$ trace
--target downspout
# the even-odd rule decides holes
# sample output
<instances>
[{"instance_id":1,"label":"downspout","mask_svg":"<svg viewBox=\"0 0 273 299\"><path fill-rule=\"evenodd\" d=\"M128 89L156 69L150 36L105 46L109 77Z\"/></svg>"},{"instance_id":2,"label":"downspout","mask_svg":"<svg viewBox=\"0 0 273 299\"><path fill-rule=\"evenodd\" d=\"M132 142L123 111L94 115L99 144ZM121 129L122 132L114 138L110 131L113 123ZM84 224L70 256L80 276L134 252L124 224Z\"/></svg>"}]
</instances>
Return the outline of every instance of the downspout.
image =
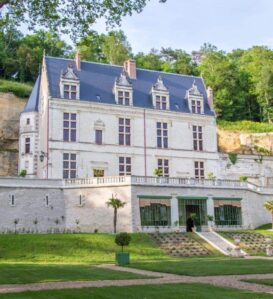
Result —
<instances>
[{"instance_id":1,"label":"downspout","mask_svg":"<svg viewBox=\"0 0 273 299\"><path fill-rule=\"evenodd\" d=\"M147 156L146 141L146 111L144 108L144 115L143 113L144 119L144 174L146 178L147 175Z\"/></svg>"}]
</instances>

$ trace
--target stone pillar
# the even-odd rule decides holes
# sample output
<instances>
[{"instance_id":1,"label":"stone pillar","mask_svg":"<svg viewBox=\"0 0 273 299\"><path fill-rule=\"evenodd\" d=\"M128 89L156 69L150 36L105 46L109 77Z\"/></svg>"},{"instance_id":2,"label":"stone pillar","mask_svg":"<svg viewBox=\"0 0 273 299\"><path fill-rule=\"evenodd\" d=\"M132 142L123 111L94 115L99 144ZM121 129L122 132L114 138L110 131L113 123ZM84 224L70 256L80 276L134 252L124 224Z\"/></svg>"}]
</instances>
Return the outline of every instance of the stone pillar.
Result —
<instances>
[{"instance_id":1,"label":"stone pillar","mask_svg":"<svg viewBox=\"0 0 273 299\"><path fill-rule=\"evenodd\" d=\"M212 196L208 196L207 205L207 215L209 215L213 216L213 219L215 215L214 214L214 205L213 198Z\"/></svg>"},{"instance_id":2,"label":"stone pillar","mask_svg":"<svg viewBox=\"0 0 273 299\"><path fill-rule=\"evenodd\" d=\"M171 194L172 198L171 199L171 226L175 226L175 222L178 221L179 221L179 217L178 204L177 194Z\"/></svg>"}]
</instances>

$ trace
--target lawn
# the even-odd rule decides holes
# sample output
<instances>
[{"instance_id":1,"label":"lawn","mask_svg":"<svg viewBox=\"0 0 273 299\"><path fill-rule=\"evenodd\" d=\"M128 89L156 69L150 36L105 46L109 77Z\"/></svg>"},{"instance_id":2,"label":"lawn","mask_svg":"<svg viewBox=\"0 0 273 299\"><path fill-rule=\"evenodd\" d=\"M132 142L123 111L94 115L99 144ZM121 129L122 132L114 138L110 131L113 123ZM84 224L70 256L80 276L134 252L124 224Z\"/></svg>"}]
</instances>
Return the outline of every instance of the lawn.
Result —
<instances>
[{"instance_id":1,"label":"lawn","mask_svg":"<svg viewBox=\"0 0 273 299\"><path fill-rule=\"evenodd\" d=\"M273 260L252 260L224 257L209 257L205 258L185 258L174 261L173 260L167 261L159 261L137 262L133 262L130 267L154 271L178 274L180 275L199 276L221 275L252 274L256 274L273 273Z\"/></svg>"},{"instance_id":2,"label":"lawn","mask_svg":"<svg viewBox=\"0 0 273 299\"><path fill-rule=\"evenodd\" d=\"M138 287L140 286L116 287L92 288L61 290L48 291L30 292L7 294L0 294L0 299L37 299L35 298L44 299L74 299L76 298L87 299L93 298L100 299L147 299L213 299L211 298L220 299L228 299L232 298L241 299L272 299L272 295L268 294L258 293L242 290L219 287L203 284L166 284L162 285L149 285Z\"/></svg>"},{"instance_id":3,"label":"lawn","mask_svg":"<svg viewBox=\"0 0 273 299\"><path fill-rule=\"evenodd\" d=\"M0 284L14 284L37 283L43 282L62 281L73 281L96 280L109 280L136 279L147 278L147 276L139 275L131 273L121 272L112 270L97 268L93 266L87 265L74 265L52 264L0 264Z\"/></svg>"},{"instance_id":4,"label":"lawn","mask_svg":"<svg viewBox=\"0 0 273 299\"><path fill-rule=\"evenodd\" d=\"M46 234L24 235L11 235L0 235L0 262L41 263L85 263L89 264L108 263L113 263L115 259L115 252L120 250L114 241L114 236L110 234ZM132 241L126 250L130 251L132 261L143 260L170 259L150 238L147 234L137 234L132 234Z\"/></svg>"}]
</instances>

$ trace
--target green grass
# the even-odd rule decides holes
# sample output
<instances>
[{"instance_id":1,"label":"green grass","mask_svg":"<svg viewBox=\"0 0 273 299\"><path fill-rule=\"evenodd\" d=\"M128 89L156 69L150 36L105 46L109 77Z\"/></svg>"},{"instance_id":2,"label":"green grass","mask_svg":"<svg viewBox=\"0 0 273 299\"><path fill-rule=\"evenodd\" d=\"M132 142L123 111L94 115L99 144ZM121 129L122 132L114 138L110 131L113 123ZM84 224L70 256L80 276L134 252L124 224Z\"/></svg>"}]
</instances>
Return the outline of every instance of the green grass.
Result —
<instances>
[{"instance_id":1,"label":"green grass","mask_svg":"<svg viewBox=\"0 0 273 299\"><path fill-rule=\"evenodd\" d=\"M245 280L241 280L243 281L251 283L260 284L264 285L273 286L273 279L243 279Z\"/></svg>"},{"instance_id":2,"label":"green grass","mask_svg":"<svg viewBox=\"0 0 273 299\"><path fill-rule=\"evenodd\" d=\"M231 121L218 120L217 123L218 128L221 129L229 131L237 132L254 133L260 133L273 132L273 126L272 124L256 122L252 121L247 121L247 120L231 122Z\"/></svg>"},{"instance_id":3,"label":"green grass","mask_svg":"<svg viewBox=\"0 0 273 299\"><path fill-rule=\"evenodd\" d=\"M256 228L255 230L267 230L272 229L272 223L267 223L269 224L266 224Z\"/></svg>"},{"instance_id":4,"label":"green grass","mask_svg":"<svg viewBox=\"0 0 273 299\"><path fill-rule=\"evenodd\" d=\"M31 92L32 88L32 86L28 84L24 83L21 83L13 81L4 80L0 80L0 92L11 92L16 96L24 98L29 96Z\"/></svg>"},{"instance_id":5,"label":"green grass","mask_svg":"<svg viewBox=\"0 0 273 299\"><path fill-rule=\"evenodd\" d=\"M198 276L224 275L255 274L273 273L273 260L251 260L234 258L222 257L208 258L184 258L179 260L161 261L137 262L133 262L130 267L154 271L170 273L181 275Z\"/></svg>"},{"instance_id":6,"label":"green grass","mask_svg":"<svg viewBox=\"0 0 273 299\"><path fill-rule=\"evenodd\" d=\"M140 286L115 287L93 288L74 289L64 290L41 291L37 292L29 292L9 294L0 294L0 299L37 299L35 298L44 299L74 299L76 298L87 299L93 298L100 299L147 299L224 299L236 298L237 299L272 299L272 294L256 293L250 291L221 287L217 287L205 284L165 284L163 285L149 285L138 287Z\"/></svg>"},{"instance_id":7,"label":"green grass","mask_svg":"<svg viewBox=\"0 0 273 299\"><path fill-rule=\"evenodd\" d=\"M130 279L136 279L147 278L147 276L139 275L131 273L122 272L94 267L89 265L74 265L52 264L46 264L48 265L40 264L0 264L0 284L15 284L36 283L58 281L73 281L96 280L107 280Z\"/></svg>"},{"instance_id":8,"label":"green grass","mask_svg":"<svg viewBox=\"0 0 273 299\"><path fill-rule=\"evenodd\" d=\"M9 235L0 235L0 262L31 263L92 263L111 263L115 261L115 253L121 249L114 243L114 235L108 234L55 234L15 235L11 234ZM150 238L147 234L132 234L132 243L125 249L130 252L132 261L140 260L161 259L170 259Z\"/></svg>"}]
</instances>

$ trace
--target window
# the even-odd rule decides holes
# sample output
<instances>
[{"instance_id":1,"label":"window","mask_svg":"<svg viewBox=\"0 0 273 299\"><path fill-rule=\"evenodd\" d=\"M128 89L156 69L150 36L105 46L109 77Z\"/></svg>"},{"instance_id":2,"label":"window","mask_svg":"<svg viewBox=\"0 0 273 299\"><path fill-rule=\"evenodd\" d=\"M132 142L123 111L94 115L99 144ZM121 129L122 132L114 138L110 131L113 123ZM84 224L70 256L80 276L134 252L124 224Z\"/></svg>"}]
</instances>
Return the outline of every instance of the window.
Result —
<instances>
[{"instance_id":1,"label":"window","mask_svg":"<svg viewBox=\"0 0 273 299\"><path fill-rule=\"evenodd\" d=\"M104 177L104 169L93 169L93 177Z\"/></svg>"},{"instance_id":2,"label":"window","mask_svg":"<svg viewBox=\"0 0 273 299\"><path fill-rule=\"evenodd\" d=\"M13 193L11 196L11 203L10 201L11 206L15 206L15 197Z\"/></svg>"},{"instance_id":3,"label":"window","mask_svg":"<svg viewBox=\"0 0 273 299\"><path fill-rule=\"evenodd\" d=\"M228 200L214 200L214 204L215 224L218 226L240 226L242 225L242 221L241 202L238 200L230 200L226 199Z\"/></svg>"},{"instance_id":4,"label":"window","mask_svg":"<svg viewBox=\"0 0 273 299\"><path fill-rule=\"evenodd\" d=\"M47 208L49 205L49 197L47 194L45 197L45 204Z\"/></svg>"},{"instance_id":5,"label":"window","mask_svg":"<svg viewBox=\"0 0 273 299\"><path fill-rule=\"evenodd\" d=\"M195 151L203 151L203 137L202 126L199 126L193 125L193 147Z\"/></svg>"},{"instance_id":6,"label":"window","mask_svg":"<svg viewBox=\"0 0 273 299\"><path fill-rule=\"evenodd\" d=\"M80 195L79 198L79 205L82 206L82 195Z\"/></svg>"},{"instance_id":7,"label":"window","mask_svg":"<svg viewBox=\"0 0 273 299\"><path fill-rule=\"evenodd\" d=\"M77 91L77 86L75 85L64 84L64 98L66 99L70 99L74 100L76 99Z\"/></svg>"},{"instance_id":8,"label":"window","mask_svg":"<svg viewBox=\"0 0 273 299\"><path fill-rule=\"evenodd\" d=\"M167 159L158 159L158 169L161 170L162 176L165 177L169 177L169 160Z\"/></svg>"},{"instance_id":9,"label":"window","mask_svg":"<svg viewBox=\"0 0 273 299\"><path fill-rule=\"evenodd\" d=\"M63 116L63 140L66 141L70 141L75 142L76 140L76 114L74 113L64 113Z\"/></svg>"},{"instance_id":10,"label":"window","mask_svg":"<svg viewBox=\"0 0 273 299\"><path fill-rule=\"evenodd\" d=\"M205 178L204 171L204 162L202 161L195 161L194 164L195 174L195 178L198 179L203 179Z\"/></svg>"},{"instance_id":11,"label":"window","mask_svg":"<svg viewBox=\"0 0 273 299\"><path fill-rule=\"evenodd\" d=\"M25 139L25 153L28 154L30 153L30 138L28 137L26 138Z\"/></svg>"},{"instance_id":12,"label":"window","mask_svg":"<svg viewBox=\"0 0 273 299\"><path fill-rule=\"evenodd\" d=\"M30 118L27 118L26 121L26 125L30 125Z\"/></svg>"},{"instance_id":13,"label":"window","mask_svg":"<svg viewBox=\"0 0 273 299\"><path fill-rule=\"evenodd\" d=\"M166 110L167 108L167 98L166 96L162 96L156 95L156 109Z\"/></svg>"},{"instance_id":14,"label":"window","mask_svg":"<svg viewBox=\"0 0 273 299\"><path fill-rule=\"evenodd\" d=\"M201 114L202 109L201 102L200 100L192 100L191 103L192 113Z\"/></svg>"},{"instance_id":15,"label":"window","mask_svg":"<svg viewBox=\"0 0 273 299\"><path fill-rule=\"evenodd\" d=\"M131 134L130 123L130 119L124 118L119 118L119 145L125 145L129 146L131 143Z\"/></svg>"},{"instance_id":16,"label":"window","mask_svg":"<svg viewBox=\"0 0 273 299\"><path fill-rule=\"evenodd\" d=\"M144 226L170 226L171 224L171 213L170 200L166 200L156 199L154 200L140 199L139 204L140 202L140 209L141 225Z\"/></svg>"},{"instance_id":17,"label":"window","mask_svg":"<svg viewBox=\"0 0 273 299\"><path fill-rule=\"evenodd\" d=\"M130 104L130 92L128 91L120 91L119 89L118 94L118 104L123 105L129 106Z\"/></svg>"},{"instance_id":18,"label":"window","mask_svg":"<svg viewBox=\"0 0 273 299\"><path fill-rule=\"evenodd\" d=\"M102 143L102 130L97 130L96 128L95 133L95 143L99 145L103 144Z\"/></svg>"},{"instance_id":19,"label":"window","mask_svg":"<svg viewBox=\"0 0 273 299\"><path fill-rule=\"evenodd\" d=\"M157 122L157 147L160 148L168 148L168 124L166 123Z\"/></svg>"},{"instance_id":20,"label":"window","mask_svg":"<svg viewBox=\"0 0 273 299\"><path fill-rule=\"evenodd\" d=\"M122 176L127 175L131 175L131 157L119 157L119 175Z\"/></svg>"},{"instance_id":21,"label":"window","mask_svg":"<svg viewBox=\"0 0 273 299\"><path fill-rule=\"evenodd\" d=\"M76 178L76 154L70 153L64 153L63 156L63 178L65 179L72 178Z\"/></svg>"}]
</instances>

